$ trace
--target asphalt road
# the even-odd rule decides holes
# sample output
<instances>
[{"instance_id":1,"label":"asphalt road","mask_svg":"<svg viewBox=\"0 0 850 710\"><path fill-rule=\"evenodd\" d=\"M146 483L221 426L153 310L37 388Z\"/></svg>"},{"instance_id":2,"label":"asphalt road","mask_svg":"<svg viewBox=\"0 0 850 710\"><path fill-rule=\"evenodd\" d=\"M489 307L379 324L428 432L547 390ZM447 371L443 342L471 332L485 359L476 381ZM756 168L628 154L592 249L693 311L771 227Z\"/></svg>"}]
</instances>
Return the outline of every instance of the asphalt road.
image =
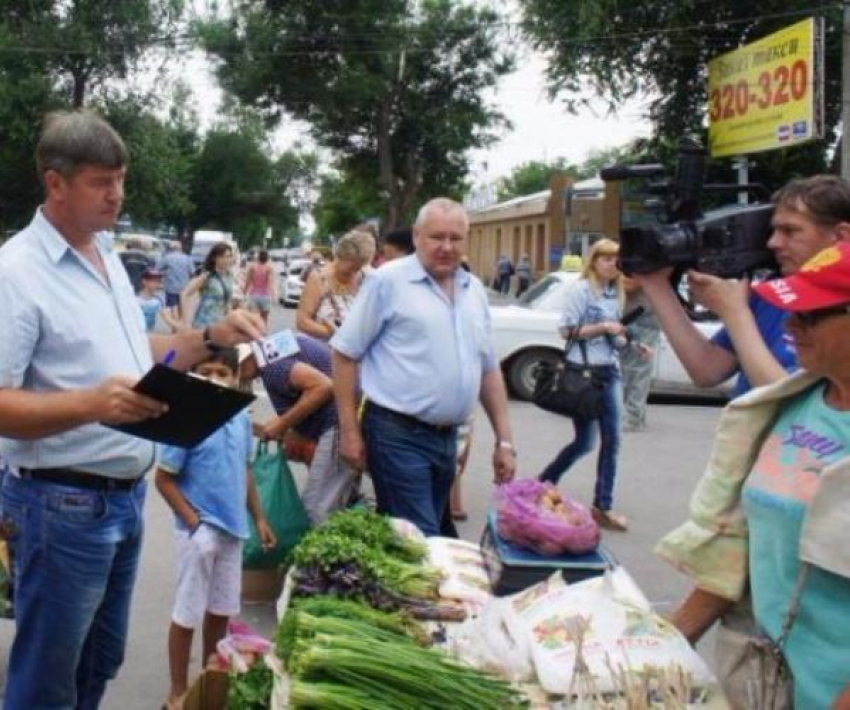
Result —
<instances>
[{"instance_id":1,"label":"asphalt road","mask_svg":"<svg viewBox=\"0 0 850 710\"><path fill-rule=\"evenodd\" d=\"M653 555L655 541L684 518L690 496L708 456L719 412L717 408L676 404L650 405L647 431L635 434L626 434L622 445L614 506L630 518L632 525L628 534L605 533L603 541L636 580L657 609L665 613L687 590L687 581ZM147 538L145 543L134 602L126 661L118 679L110 685L103 707L107 710L146 710L159 707L168 689L166 637L173 597L175 575L171 515L154 489L150 489L146 509ZM570 421L537 409L532 404L511 401L510 412L519 453L519 476L535 476L573 435ZM492 496L490 459L494 441L483 411L478 414L470 462L464 482L464 491L469 520L458 527L463 538L479 540ZM594 454L579 462L561 482L561 489L587 503L591 502L596 462ZM275 624L271 605L254 605L245 607L243 617L261 631L271 636ZM6 651L13 635L12 623L0 621L0 688L3 683ZM274 310L273 327L283 327L293 324L293 311ZM266 399L260 399L254 409L255 416L264 417L270 412ZM294 465L296 476L303 484L304 466ZM196 647L192 668L198 669L199 651Z\"/></svg>"}]
</instances>

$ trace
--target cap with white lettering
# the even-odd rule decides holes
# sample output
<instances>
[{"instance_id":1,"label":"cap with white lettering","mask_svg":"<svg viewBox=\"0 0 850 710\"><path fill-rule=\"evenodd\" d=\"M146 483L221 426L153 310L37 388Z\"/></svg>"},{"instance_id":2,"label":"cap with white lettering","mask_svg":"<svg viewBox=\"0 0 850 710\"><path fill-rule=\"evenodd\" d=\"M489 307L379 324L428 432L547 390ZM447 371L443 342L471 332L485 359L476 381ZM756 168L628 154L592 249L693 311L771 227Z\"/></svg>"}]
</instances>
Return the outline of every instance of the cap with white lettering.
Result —
<instances>
[{"instance_id":1,"label":"cap with white lettering","mask_svg":"<svg viewBox=\"0 0 850 710\"><path fill-rule=\"evenodd\" d=\"M843 242L819 252L812 258L794 275L753 285L753 290L764 299L783 310L792 311L811 311L850 303L850 243Z\"/></svg>"}]
</instances>

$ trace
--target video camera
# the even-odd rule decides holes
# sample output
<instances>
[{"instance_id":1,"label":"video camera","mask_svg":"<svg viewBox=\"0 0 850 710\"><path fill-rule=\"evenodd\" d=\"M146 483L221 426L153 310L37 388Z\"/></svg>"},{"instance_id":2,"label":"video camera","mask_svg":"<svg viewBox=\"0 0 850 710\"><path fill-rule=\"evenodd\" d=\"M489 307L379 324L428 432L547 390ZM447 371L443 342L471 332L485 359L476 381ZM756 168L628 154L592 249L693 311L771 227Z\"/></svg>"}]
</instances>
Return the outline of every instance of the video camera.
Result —
<instances>
[{"instance_id":1,"label":"video camera","mask_svg":"<svg viewBox=\"0 0 850 710\"><path fill-rule=\"evenodd\" d=\"M616 181L638 179L647 180L642 192L652 196L643 203L645 211L656 218L650 223L623 227L620 233L620 263L626 275L651 273L669 266L674 267L674 282L686 270L691 268L723 278L737 278L760 269L775 267L774 255L767 247L773 206L764 187L757 184L704 184L706 161L705 150L690 141L683 141L680 146L677 170L674 179L665 178L665 168L659 164L613 166L599 171L603 181ZM745 191L768 201L745 205L734 204L702 213L699 199L704 192L738 192Z\"/></svg>"}]
</instances>

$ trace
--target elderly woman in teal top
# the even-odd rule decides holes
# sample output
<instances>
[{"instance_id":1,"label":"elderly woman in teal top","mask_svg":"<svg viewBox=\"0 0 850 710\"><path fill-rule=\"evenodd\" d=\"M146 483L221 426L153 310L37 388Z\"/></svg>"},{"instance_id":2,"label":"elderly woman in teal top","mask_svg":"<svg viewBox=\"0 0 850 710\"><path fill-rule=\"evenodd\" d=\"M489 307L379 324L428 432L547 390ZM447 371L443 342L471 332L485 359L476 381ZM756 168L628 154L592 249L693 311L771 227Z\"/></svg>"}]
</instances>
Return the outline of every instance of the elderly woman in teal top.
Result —
<instances>
[{"instance_id":1,"label":"elderly woman in teal top","mask_svg":"<svg viewBox=\"0 0 850 710\"><path fill-rule=\"evenodd\" d=\"M540 474L539 480L556 484L564 473L580 458L592 450L598 429L601 439L592 514L600 525L612 530L625 531L628 524L626 518L613 512L613 491L620 440L622 401L622 387L618 364L618 351L627 344L625 328L620 321L625 298L621 274L617 265L619 245L610 239L601 239L592 246L583 269L582 277L569 292L560 324L560 333L564 338L575 337L577 341L566 355L568 360L579 364L583 362L583 351L589 364L600 368L600 376L604 379L603 408L598 419L573 419L575 437Z\"/></svg>"},{"instance_id":2,"label":"elderly woman in teal top","mask_svg":"<svg viewBox=\"0 0 850 710\"><path fill-rule=\"evenodd\" d=\"M184 301L197 292L200 298L193 320L193 327L202 328L224 319L230 309L234 286L233 279L230 271L233 260L233 249L228 243L221 242L213 246L204 261L202 273L190 281L183 294Z\"/></svg>"},{"instance_id":3,"label":"elderly woman in teal top","mask_svg":"<svg viewBox=\"0 0 850 710\"><path fill-rule=\"evenodd\" d=\"M845 541L850 524L850 242L820 252L794 275L754 286L760 297L791 314L787 321L802 371L773 385L757 389L733 401L722 415L710 464L691 501L691 519L660 542L657 552L693 579L696 587L674 615L674 622L693 643L750 588L754 620L759 630L780 645L793 677L793 708L850 708L850 548ZM761 679L724 676L724 659L720 653L729 632L722 626L717 638L719 675L733 707L741 706Z\"/></svg>"}]
</instances>

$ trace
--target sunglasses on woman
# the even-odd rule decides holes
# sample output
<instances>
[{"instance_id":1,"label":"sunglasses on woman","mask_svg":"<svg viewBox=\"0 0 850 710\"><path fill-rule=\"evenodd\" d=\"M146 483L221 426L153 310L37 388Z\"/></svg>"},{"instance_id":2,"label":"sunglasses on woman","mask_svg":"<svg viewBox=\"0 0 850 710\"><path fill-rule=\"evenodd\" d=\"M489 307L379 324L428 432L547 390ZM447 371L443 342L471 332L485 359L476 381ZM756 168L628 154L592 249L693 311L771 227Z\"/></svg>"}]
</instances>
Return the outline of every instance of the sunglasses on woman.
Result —
<instances>
[{"instance_id":1,"label":"sunglasses on woman","mask_svg":"<svg viewBox=\"0 0 850 710\"><path fill-rule=\"evenodd\" d=\"M808 311L795 312L791 314L790 319L802 326L808 328L812 328L824 320L837 315L845 315L850 313L850 305L844 305L827 308Z\"/></svg>"}]
</instances>

